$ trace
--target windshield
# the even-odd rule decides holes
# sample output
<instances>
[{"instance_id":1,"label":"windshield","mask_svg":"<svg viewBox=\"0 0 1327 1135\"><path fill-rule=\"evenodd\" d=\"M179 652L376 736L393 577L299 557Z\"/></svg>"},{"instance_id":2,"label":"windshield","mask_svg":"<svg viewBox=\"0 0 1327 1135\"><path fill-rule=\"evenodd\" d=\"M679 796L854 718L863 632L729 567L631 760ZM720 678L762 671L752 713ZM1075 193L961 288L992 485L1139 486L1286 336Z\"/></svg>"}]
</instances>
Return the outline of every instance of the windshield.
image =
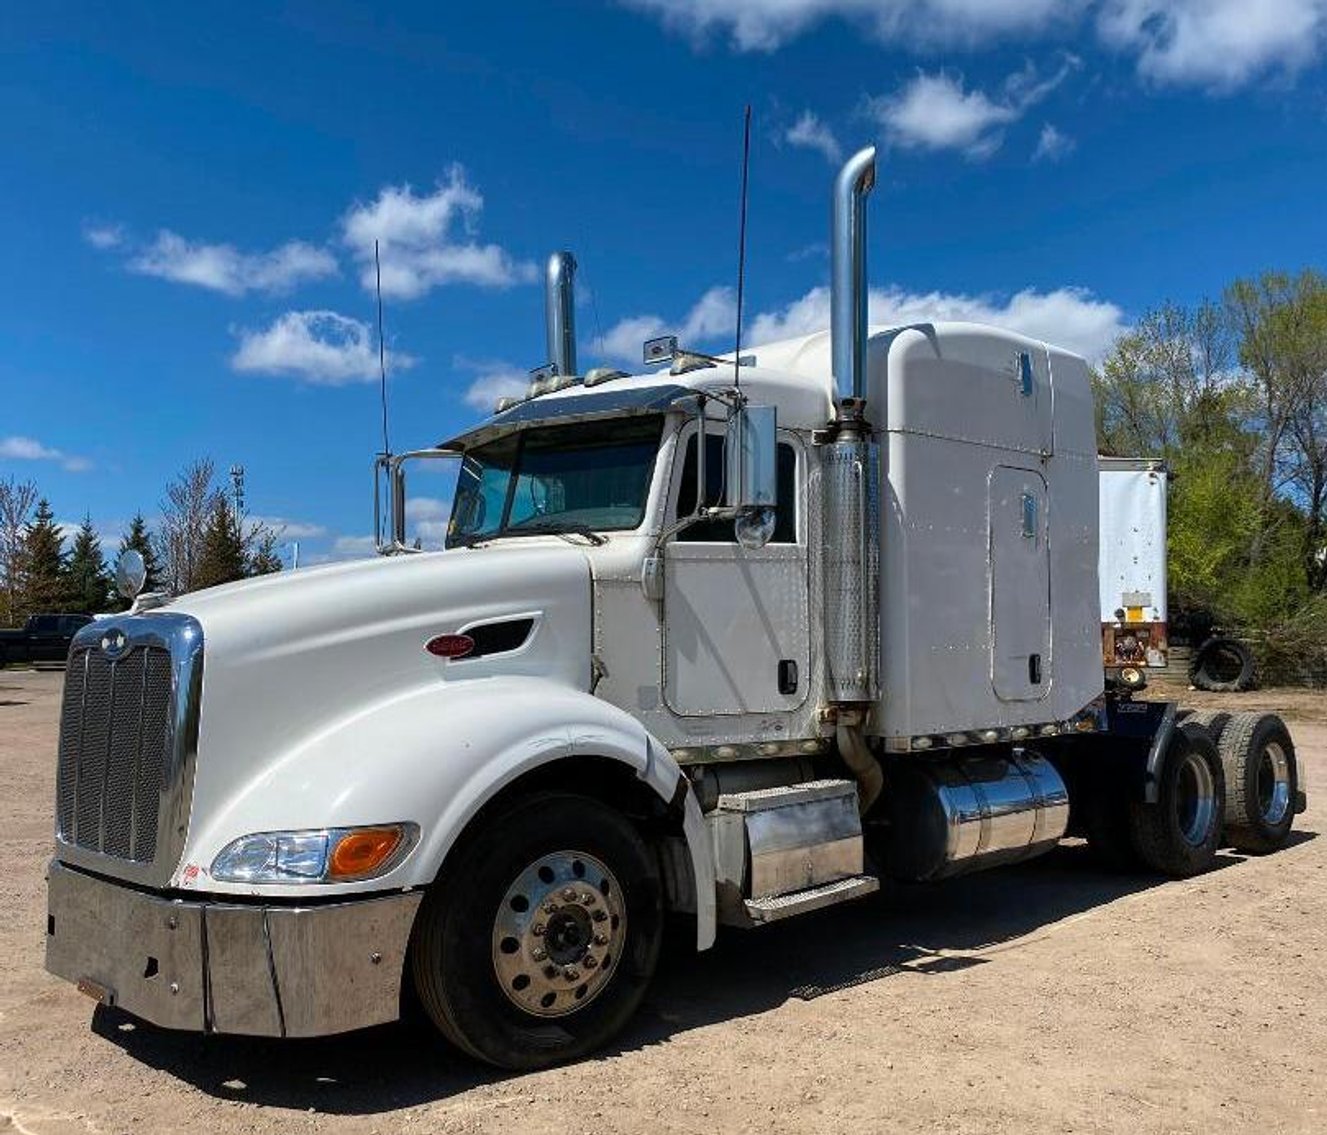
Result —
<instances>
[{"instance_id":1,"label":"windshield","mask_svg":"<svg viewBox=\"0 0 1327 1135\"><path fill-rule=\"evenodd\" d=\"M461 467L447 539L449 548L497 536L565 532L595 532L635 529L643 519L650 481L663 427L663 416L649 415L534 428L506 436L467 452Z\"/></svg>"}]
</instances>

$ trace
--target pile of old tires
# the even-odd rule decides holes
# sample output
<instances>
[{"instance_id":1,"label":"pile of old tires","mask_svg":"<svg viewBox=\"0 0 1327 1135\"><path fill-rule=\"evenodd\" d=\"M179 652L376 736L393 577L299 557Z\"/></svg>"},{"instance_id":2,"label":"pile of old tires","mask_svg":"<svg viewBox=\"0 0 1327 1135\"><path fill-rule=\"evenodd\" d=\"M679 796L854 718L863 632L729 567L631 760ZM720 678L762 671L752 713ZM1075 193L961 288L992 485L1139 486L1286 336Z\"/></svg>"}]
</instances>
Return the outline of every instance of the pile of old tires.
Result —
<instances>
[{"instance_id":1,"label":"pile of old tires","mask_svg":"<svg viewBox=\"0 0 1327 1135\"><path fill-rule=\"evenodd\" d=\"M1294 745L1282 720L1274 714L1191 713L1176 725L1156 773L1156 803L1102 795L1090 800L1085 825L1088 842L1100 861L1119 869L1145 868L1173 877L1190 877L1210 868L1219 848L1228 846L1249 854L1266 854L1286 845L1295 814L1302 805Z\"/></svg>"},{"instance_id":2,"label":"pile of old tires","mask_svg":"<svg viewBox=\"0 0 1327 1135\"><path fill-rule=\"evenodd\" d=\"M1245 644L1231 637L1216 636L1207 639L1192 656L1189 674L1190 684L1196 689L1212 692L1244 692L1253 688L1255 680L1254 660L1251 652Z\"/></svg>"}]
</instances>

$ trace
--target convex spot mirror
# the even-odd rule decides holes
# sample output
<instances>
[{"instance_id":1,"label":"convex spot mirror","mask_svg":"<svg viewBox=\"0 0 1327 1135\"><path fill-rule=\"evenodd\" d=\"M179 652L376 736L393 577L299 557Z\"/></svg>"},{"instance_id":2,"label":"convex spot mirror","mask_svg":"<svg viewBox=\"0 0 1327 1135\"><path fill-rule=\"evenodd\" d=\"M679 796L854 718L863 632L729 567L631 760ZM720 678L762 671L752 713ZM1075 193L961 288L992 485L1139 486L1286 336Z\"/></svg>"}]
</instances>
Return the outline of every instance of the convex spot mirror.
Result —
<instances>
[{"instance_id":1,"label":"convex spot mirror","mask_svg":"<svg viewBox=\"0 0 1327 1135\"><path fill-rule=\"evenodd\" d=\"M140 593L146 581L146 566L142 555L134 549L128 549L119 556L116 566L116 590L122 598L133 600Z\"/></svg>"},{"instance_id":2,"label":"convex spot mirror","mask_svg":"<svg viewBox=\"0 0 1327 1135\"><path fill-rule=\"evenodd\" d=\"M775 406L747 405L737 408L728 421L725 450L726 464L727 507L736 511L735 530L738 541L745 547L761 547L772 537L777 505L777 414Z\"/></svg>"}]
</instances>

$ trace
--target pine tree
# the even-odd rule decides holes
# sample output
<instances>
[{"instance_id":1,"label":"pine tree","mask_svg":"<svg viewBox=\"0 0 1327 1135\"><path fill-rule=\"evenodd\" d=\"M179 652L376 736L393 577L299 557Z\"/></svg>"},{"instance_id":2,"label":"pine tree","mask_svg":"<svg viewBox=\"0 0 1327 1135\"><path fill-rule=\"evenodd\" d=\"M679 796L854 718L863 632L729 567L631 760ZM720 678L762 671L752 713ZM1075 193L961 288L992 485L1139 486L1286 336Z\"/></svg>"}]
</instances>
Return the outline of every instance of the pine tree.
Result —
<instances>
[{"instance_id":1,"label":"pine tree","mask_svg":"<svg viewBox=\"0 0 1327 1135\"><path fill-rule=\"evenodd\" d=\"M284 566L276 547L277 533L264 525L259 525L250 531L247 542L250 546L247 561L246 574L252 576L276 573L282 570Z\"/></svg>"},{"instance_id":2,"label":"pine tree","mask_svg":"<svg viewBox=\"0 0 1327 1135\"><path fill-rule=\"evenodd\" d=\"M143 516L140 511L132 519L128 530L121 540L119 551L120 555L129 550L137 551L142 557L146 571L146 576L143 591L148 592L161 590L161 574L154 543Z\"/></svg>"},{"instance_id":3,"label":"pine tree","mask_svg":"<svg viewBox=\"0 0 1327 1135\"><path fill-rule=\"evenodd\" d=\"M21 604L25 614L47 613L59 611L64 595L64 576L65 554L63 539L48 501L43 497L39 502L34 518L24 533L21 570Z\"/></svg>"},{"instance_id":4,"label":"pine tree","mask_svg":"<svg viewBox=\"0 0 1327 1135\"><path fill-rule=\"evenodd\" d=\"M246 570L244 544L233 505L225 494L216 494L202 537L199 556L192 582L195 590L245 578Z\"/></svg>"},{"instance_id":5,"label":"pine tree","mask_svg":"<svg viewBox=\"0 0 1327 1135\"><path fill-rule=\"evenodd\" d=\"M72 549L64 569L64 610L89 614L107 610L110 593L110 585L100 541L89 516L85 517L74 539Z\"/></svg>"}]
</instances>

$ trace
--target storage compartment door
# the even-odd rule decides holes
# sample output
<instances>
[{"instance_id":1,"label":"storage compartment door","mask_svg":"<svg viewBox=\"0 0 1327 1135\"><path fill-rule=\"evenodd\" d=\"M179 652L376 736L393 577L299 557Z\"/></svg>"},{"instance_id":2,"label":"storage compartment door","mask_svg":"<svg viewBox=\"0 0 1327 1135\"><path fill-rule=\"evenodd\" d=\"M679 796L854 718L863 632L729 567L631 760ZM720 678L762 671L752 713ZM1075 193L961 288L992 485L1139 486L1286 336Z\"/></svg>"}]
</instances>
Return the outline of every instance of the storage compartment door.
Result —
<instances>
[{"instance_id":1,"label":"storage compartment door","mask_svg":"<svg viewBox=\"0 0 1327 1135\"><path fill-rule=\"evenodd\" d=\"M1050 569L1048 538L1048 504L1046 483L1038 472L999 465L991 471L989 511L991 670L994 692L1001 701L1038 701L1048 694L1053 674L1050 647Z\"/></svg>"}]
</instances>

